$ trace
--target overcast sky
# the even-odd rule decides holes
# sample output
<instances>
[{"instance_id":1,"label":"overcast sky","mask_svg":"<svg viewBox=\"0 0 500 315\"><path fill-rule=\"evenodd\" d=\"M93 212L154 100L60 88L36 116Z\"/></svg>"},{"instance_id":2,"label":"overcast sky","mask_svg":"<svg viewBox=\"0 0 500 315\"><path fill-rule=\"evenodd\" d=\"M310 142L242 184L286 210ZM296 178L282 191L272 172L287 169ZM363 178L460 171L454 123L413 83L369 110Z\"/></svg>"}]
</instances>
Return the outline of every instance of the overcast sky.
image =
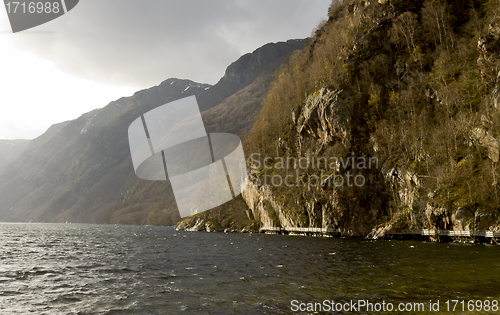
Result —
<instances>
[{"instance_id":1,"label":"overcast sky","mask_svg":"<svg viewBox=\"0 0 500 315\"><path fill-rule=\"evenodd\" d=\"M189 79L202 83L214 84L223 76L226 67L245 53L250 52L267 43L308 37L315 26L327 16L327 8L332 0L176 0L80 0L79 4L66 14L50 22L23 32L12 34L5 9L0 9L0 139L34 138L44 132L51 124L75 118L93 109L102 107L119 97L132 95L135 91L153 86L170 77Z\"/></svg>"}]
</instances>

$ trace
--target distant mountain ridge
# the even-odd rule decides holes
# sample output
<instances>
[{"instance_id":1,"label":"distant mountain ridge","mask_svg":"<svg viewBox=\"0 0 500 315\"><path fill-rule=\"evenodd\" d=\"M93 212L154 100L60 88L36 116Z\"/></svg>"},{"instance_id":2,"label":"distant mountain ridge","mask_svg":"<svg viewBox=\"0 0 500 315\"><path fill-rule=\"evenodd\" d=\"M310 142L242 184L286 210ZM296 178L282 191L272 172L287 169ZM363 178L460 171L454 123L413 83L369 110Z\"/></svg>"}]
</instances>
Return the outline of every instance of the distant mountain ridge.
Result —
<instances>
[{"instance_id":1,"label":"distant mountain ridge","mask_svg":"<svg viewBox=\"0 0 500 315\"><path fill-rule=\"evenodd\" d=\"M296 39L285 42L267 44L257 49L253 52L244 55L227 67L225 74L212 89L208 90L207 93L200 95L198 102L199 102L200 110L204 111L220 104L223 100L249 85L260 75L264 72L270 73L272 78L272 73L283 63L286 57L290 55L292 51L304 49L305 40Z\"/></svg>"},{"instance_id":2,"label":"distant mountain ridge","mask_svg":"<svg viewBox=\"0 0 500 315\"><path fill-rule=\"evenodd\" d=\"M0 140L0 174L8 167L8 165L12 162L21 154L31 141L27 140L20 139L18 140Z\"/></svg>"},{"instance_id":3,"label":"distant mountain ridge","mask_svg":"<svg viewBox=\"0 0 500 315\"><path fill-rule=\"evenodd\" d=\"M17 158L0 176L0 220L5 221L113 223L132 224L174 224L179 217L169 182L147 181L138 179L133 171L128 144L127 130L131 122L142 114L160 105L192 95L196 95L208 132L221 131L239 133L250 128L257 113L258 105L267 91L274 72L293 51L304 47L304 40L292 40L287 42L268 44L241 58L229 66L225 76L214 86L186 80L171 78L156 86L136 92L132 97L123 97L110 103L106 107L89 112L74 120L54 125L44 134L31 142L22 155Z\"/></svg>"}]
</instances>

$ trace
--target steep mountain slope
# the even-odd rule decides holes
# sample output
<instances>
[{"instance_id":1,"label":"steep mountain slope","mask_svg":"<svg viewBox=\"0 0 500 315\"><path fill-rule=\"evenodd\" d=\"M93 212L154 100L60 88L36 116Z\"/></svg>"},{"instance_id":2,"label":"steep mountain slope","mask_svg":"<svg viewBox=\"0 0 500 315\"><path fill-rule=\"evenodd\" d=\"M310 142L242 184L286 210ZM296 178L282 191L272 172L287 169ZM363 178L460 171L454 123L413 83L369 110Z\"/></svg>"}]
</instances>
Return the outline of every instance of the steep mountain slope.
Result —
<instances>
[{"instance_id":1,"label":"steep mountain slope","mask_svg":"<svg viewBox=\"0 0 500 315\"><path fill-rule=\"evenodd\" d=\"M24 140L21 139L17 140L0 140L0 174L6 169L8 165L12 162L23 152L30 142L29 140Z\"/></svg>"},{"instance_id":2,"label":"steep mountain slope","mask_svg":"<svg viewBox=\"0 0 500 315\"><path fill-rule=\"evenodd\" d=\"M90 188L111 170L118 166L128 158L127 121L122 117L125 113L129 123L143 112L173 100L205 91L210 86L195 83L188 80L168 79L158 86L135 93L132 97L122 98L101 109L97 109L61 126L56 126L47 131L53 135L42 135L40 139L35 139L32 144L0 177L0 199L2 203L1 214L4 220L18 220L50 221L53 215L69 209L72 203L79 199L78 194ZM110 136L110 125L121 127L114 134L115 139ZM95 195L91 200L100 198ZM87 152L95 152L95 156Z\"/></svg>"},{"instance_id":3,"label":"steep mountain slope","mask_svg":"<svg viewBox=\"0 0 500 315\"><path fill-rule=\"evenodd\" d=\"M168 102L195 94L202 108L213 110L217 116L202 114L208 131L228 131L238 133L252 124L252 115L243 123L235 124L231 115L240 111L245 113L256 108L257 101L241 103L239 99L226 99L242 89L248 88L259 95L265 94L273 72L294 49L303 47L303 41L296 40L285 43L269 44L241 58L229 67L225 76L214 86L196 83L188 80L169 79L155 87L135 93L132 97L124 97L103 108L85 114L77 119L51 127L45 134L33 141L25 152L0 175L0 220L15 221L126 223L147 224L173 224L179 218L169 182L146 181L138 179L133 171L128 144L127 130L131 122L143 113ZM218 107L218 100L226 101ZM225 129L226 122L230 127Z\"/></svg>"},{"instance_id":4,"label":"steep mountain slope","mask_svg":"<svg viewBox=\"0 0 500 315\"><path fill-rule=\"evenodd\" d=\"M228 132L238 134L244 131L249 131L255 121L255 119L259 112L260 106L266 95L271 81L272 81L274 71L278 68L279 63L276 63L265 69L260 75L256 77L252 83L239 90L235 93L225 99L218 105L207 110L202 113L206 128L208 132ZM280 58L279 62L284 61Z\"/></svg>"},{"instance_id":5,"label":"steep mountain slope","mask_svg":"<svg viewBox=\"0 0 500 315\"><path fill-rule=\"evenodd\" d=\"M249 85L265 72L266 76L274 74L273 73L293 51L303 49L305 40L299 39L285 41L278 43L270 43L263 46L250 53L245 54L227 68L224 75L214 87L198 98L199 105L202 112L220 104L223 100Z\"/></svg>"},{"instance_id":6,"label":"steep mountain slope","mask_svg":"<svg viewBox=\"0 0 500 315\"><path fill-rule=\"evenodd\" d=\"M346 0L332 2L329 12L329 19L316 33L302 53L294 55L279 71L271 87L247 142L247 153L252 183L242 196L253 213L245 223L258 226L331 228L344 235L376 237L390 230L421 229L472 230L500 230L499 160L500 114L498 109L500 90L500 8L498 0L421 0L417 1L399 0L375 1ZM210 212L182 223L183 227L204 226L202 221L211 222L209 226L228 226L217 219L231 216L231 211L217 216Z\"/></svg>"}]
</instances>

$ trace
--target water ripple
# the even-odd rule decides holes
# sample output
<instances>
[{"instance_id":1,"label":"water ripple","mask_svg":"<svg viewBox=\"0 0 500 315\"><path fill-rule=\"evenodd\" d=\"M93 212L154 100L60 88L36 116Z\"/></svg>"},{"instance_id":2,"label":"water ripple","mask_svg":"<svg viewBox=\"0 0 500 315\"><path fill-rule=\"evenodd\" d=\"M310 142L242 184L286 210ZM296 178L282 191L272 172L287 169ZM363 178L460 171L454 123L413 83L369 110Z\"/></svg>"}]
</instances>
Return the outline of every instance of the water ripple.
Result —
<instances>
[{"instance_id":1,"label":"water ripple","mask_svg":"<svg viewBox=\"0 0 500 315\"><path fill-rule=\"evenodd\" d=\"M389 300L395 302L423 301L454 298L473 299L498 298L500 283L495 276L500 270L497 257L498 247L479 245L471 246L448 244L382 241L372 242L344 239L185 232L177 231L170 227L91 225L73 224L3 224L0 239L0 314L7 314L290 314L290 300L317 302L325 300L348 301L352 299Z\"/></svg>"}]
</instances>

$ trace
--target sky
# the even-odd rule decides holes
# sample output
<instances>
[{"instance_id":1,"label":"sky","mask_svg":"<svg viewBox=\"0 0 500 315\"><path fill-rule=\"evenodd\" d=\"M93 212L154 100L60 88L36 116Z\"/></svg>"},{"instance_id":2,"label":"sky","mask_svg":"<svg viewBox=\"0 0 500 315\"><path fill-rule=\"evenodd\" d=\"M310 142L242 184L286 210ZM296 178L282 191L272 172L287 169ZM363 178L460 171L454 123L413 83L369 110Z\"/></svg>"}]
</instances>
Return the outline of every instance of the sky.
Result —
<instances>
[{"instance_id":1,"label":"sky","mask_svg":"<svg viewBox=\"0 0 500 315\"><path fill-rule=\"evenodd\" d=\"M76 118L88 111L106 106L109 102L124 96L130 96L136 91L154 86L171 77L191 80L202 83L215 84L224 74L225 68L245 53L251 52L267 43L308 37L319 22L327 17L327 10L331 0L134 0L81 0L76 7L59 18L34 28L13 35L5 9L0 8L0 139L31 139L40 135L52 124Z\"/></svg>"}]
</instances>

